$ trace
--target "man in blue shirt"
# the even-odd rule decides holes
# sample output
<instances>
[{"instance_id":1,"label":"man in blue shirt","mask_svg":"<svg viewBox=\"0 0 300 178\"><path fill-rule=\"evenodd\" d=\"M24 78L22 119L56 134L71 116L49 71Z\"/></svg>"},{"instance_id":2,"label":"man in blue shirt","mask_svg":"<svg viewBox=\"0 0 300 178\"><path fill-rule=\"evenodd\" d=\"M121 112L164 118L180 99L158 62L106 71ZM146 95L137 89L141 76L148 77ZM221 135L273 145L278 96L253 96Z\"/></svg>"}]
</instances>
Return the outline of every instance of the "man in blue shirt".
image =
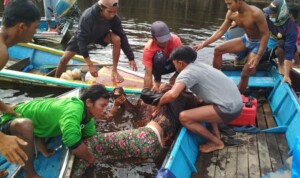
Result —
<instances>
[{"instance_id":1,"label":"man in blue shirt","mask_svg":"<svg viewBox=\"0 0 300 178\"><path fill-rule=\"evenodd\" d=\"M269 6L263 9L264 12L267 19L268 26L270 31L270 40L276 40L276 49L275 53L278 58L278 70L280 74L284 75L282 82L288 82L291 86L291 80L289 74L292 67L292 61L294 58L298 33L296 25L290 17L289 11L285 0L274 0Z\"/></svg>"}]
</instances>

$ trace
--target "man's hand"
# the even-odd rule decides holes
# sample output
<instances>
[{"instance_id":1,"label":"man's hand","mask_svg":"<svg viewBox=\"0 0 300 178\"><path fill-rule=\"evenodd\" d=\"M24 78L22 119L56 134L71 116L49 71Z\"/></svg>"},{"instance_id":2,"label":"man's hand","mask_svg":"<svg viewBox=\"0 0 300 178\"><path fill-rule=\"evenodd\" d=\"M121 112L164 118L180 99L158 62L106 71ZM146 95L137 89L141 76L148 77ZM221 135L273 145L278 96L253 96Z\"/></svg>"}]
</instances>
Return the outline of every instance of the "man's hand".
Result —
<instances>
[{"instance_id":1,"label":"man's hand","mask_svg":"<svg viewBox=\"0 0 300 178\"><path fill-rule=\"evenodd\" d=\"M25 164L24 160L27 161L28 159L27 155L25 153L21 148L20 145L24 145L23 146L27 145L27 142L15 136L6 135L2 133L0 133L0 152L7 160L9 162L21 165L22 166L26 165Z\"/></svg>"},{"instance_id":2,"label":"man's hand","mask_svg":"<svg viewBox=\"0 0 300 178\"><path fill-rule=\"evenodd\" d=\"M8 114L10 114L16 116L20 116L20 114L15 112L14 110L16 106L5 105L5 107L2 112Z\"/></svg>"},{"instance_id":3,"label":"man's hand","mask_svg":"<svg viewBox=\"0 0 300 178\"><path fill-rule=\"evenodd\" d=\"M123 95L120 96L114 100L113 105L113 106L117 106L117 107L124 103L126 99L127 98Z\"/></svg>"},{"instance_id":4,"label":"man's hand","mask_svg":"<svg viewBox=\"0 0 300 178\"><path fill-rule=\"evenodd\" d=\"M204 43L200 43L200 44L194 46L193 48L194 50L198 51L203 48L204 48Z\"/></svg>"},{"instance_id":5,"label":"man's hand","mask_svg":"<svg viewBox=\"0 0 300 178\"><path fill-rule=\"evenodd\" d=\"M90 72L93 77L98 77L98 72L96 68L93 64L89 64L88 67Z\"/></svg>"},{"instance_id":6,"label":"man's hand","mask_svg":"<svg viewBox=\"0 0 300 178\"><path fill-rule=\"evenodd\" d=\"M118 70L112 70L111 76L112 78L112 82L116 85L118 84L116 83L121 83L125 80L124 79L117 71Z\"/></svg>"},{"instance_id":7,"label":"man's hand","mask_svg":"<svg viewBox=\"0 0 300 178\"><path fill-rule=\"evenodd\" d=\"M132 61L129 61L129 65L132 69L133 71L137 71L137 69L136 62L134 60L130 60Z\"/></svg>"},{"instance_id":8,"label":"man's hand","mask_svg":"<svg viewBox=\"0 0 300 178\"><path fill-rule=\"evenodd\" d=\"M152 118L156 118L154 117L158 116L159 112L160 114L161 106L157 105L159 106L156 106L156 108L154 112L152 114Z\"/></svg>"},{"instance_id":9,"label":"man's hand","mask_svg":"<svg viewBox=\"0 0 300 178\"><path fill-rule=\"evenodd\" d=\"M256 68L256 67L258 64L260 60L260 56L259 55L256 55L252 56L249 60L248 65L249 63L249 68Z\"/></svg>"}]
</instances>

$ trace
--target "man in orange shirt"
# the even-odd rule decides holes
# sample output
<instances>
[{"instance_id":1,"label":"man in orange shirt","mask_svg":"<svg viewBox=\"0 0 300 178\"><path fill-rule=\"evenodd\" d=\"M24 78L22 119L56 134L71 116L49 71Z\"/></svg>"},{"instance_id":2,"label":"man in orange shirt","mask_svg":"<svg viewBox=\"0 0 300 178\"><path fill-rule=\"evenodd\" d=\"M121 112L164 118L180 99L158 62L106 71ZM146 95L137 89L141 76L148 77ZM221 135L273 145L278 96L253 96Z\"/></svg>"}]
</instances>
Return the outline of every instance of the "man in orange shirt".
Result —
<instances>
[{"instance_id":1,"label":"man in orange shirt","mask_svg":"<svg viewBox=\"0 0 300 178\"><path fill-rule=\"evenodd\" d=\"M170 33L168 26L162 21L155 21L151 26L151 32L152 38L147 43L144 48L143 59L143 63L145 67L144 88L152 88L153 91L158 91L161 83L161 76L165 74L169 74L170 73L175 72L175 68L172 62L169 58L169 56L172 50L182 45L182 43L179 37L175 35ZM170 80L171 82L177 76L176 72ZM152 86L152 73L154 76L154 83Z\"/></svg>"}]
</instances>

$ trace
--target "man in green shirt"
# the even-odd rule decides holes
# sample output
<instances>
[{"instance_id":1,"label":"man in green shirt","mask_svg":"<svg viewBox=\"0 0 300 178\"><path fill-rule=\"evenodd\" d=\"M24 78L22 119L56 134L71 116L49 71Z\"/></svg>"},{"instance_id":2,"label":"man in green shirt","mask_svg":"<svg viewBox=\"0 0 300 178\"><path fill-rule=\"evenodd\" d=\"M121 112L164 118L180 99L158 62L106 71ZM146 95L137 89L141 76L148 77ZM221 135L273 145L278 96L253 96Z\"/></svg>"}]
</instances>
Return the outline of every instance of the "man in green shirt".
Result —
<instances>
[{"instance_id":1,"label":"man in green shirt","mask_svg":"<svg viewBox=\"0 0 300 178\"><path fill-rule=\"evenodd\" d=\"M33 143L33 134L37 141L37 150L41 152L45 156L49 156L53 154L53 152L47 150L43 139L61 135L63 143L78 157L85 160L90 164L94 162L95 158L94 154L87 150L87 146L82 141L83 138L90 137L96 134L96 131L93 118L96 119L101 118L109 102L110 95L103 85L97 84L99 85L92 85L81 94L80 99L74 97L72 98L54 98L38 99L17 105L15 109L16 112L21 114L21 117L30 119L33 124L32 132L27 134L26 139L30 143ZM11 130L15 126L11 124L17 116L5 114L2 117L2 124L8 125ZM34 148L32 144L30 152L32 154L28 154L28 157L33 157L33 152Z\"/></svg>"}]
</instances>

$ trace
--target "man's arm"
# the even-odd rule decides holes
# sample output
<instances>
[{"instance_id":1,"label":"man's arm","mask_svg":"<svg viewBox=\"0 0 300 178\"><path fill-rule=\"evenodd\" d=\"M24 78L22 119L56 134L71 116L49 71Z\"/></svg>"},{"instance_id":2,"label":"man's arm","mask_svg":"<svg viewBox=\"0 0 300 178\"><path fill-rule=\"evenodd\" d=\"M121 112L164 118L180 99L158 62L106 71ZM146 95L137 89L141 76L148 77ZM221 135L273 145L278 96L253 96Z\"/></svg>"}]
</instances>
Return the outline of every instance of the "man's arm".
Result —
<instances>
[{"instance_id":1,"label":"man's arm","mask_svg":"<svg viewBox=\"0 0 300 178\"><path fill-rule=\"evenodd\" d=\"M259 48L257 54L252 58L249 61L250 68L255 68L258 64L262 56L263 55L267 45L269 37L269 30L266 19L264 15L261 11L258 11L254 16L255 21L261 36L261 39Z\"/></svg>"},{"instance_id":2,"label":"man's arm","mask_svg":"<svg viewBox=\"0 0 300 178\"><path fill-rule=\"evenodd\" d=\"M203 42L193 47L197 51L205 47L214 42L222 37L229 28L231 26L232 20L231 21L230 17L232 13L231 11L228 11L226 15L225 19L223 23L220 27L213 35Z\"/></svg>"},{"instance_id":3,"label":"man's arm","mask_svg":"<svg viewBox=\"0 0 300 178\"><path fill-rule=\"evenodd\" d=\"M89 163L87 164L91 164L95 161L95 157L94 154L89 151L87 147L84 143L81 143L79 146L72 150L72 153L76 155L78 157L82 159L83 159Z\"/></svg>"},{"instance_id":4,"label":"man's arm","mask_svg":"<svg viewBox=\"0 0 300 178\"><path fill-rule=\"evenodd\" d=\"M152 87L152 67L150 67L146 66L145 69L144 84L144 88L148 88L151 89Z\"/></svg>"},{"instance_id":5,"label":"man's arm","mask_svg":"<svg viewBox=\"0 0 300 178\"><path fill-rule=\"evenodd\" d=\"M181 93L183 92L186 86L185 84L181 82L176 82L178 83L175 83L171 89L162 96L158 104L158 106L160 106L171 102L175 100L180 94Z\"/></svg>"},{"instance_id":6,"label":"man's arm","mask_svg":"<svg viewBox=\"0 0 300 178\"><path fill-rule=\"evenodd\" d=\"M8 51L7 53L7 48L4 44L0 44L0 70L2 70L5 66L7 62L9 60Z\"/></svg>"}]
</instances>

